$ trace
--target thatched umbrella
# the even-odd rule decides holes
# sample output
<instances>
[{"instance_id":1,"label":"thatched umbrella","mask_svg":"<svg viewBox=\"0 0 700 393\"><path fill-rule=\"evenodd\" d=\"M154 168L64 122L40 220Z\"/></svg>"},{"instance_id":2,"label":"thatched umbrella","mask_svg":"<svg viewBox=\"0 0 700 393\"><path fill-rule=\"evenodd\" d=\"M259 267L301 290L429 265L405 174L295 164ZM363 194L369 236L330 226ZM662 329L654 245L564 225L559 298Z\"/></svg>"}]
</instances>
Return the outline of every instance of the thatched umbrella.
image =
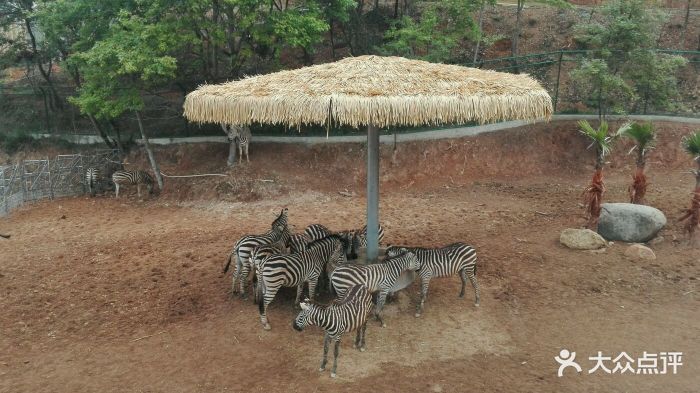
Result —
<instances>
[{"instance_id":1,"label":"thatched umbrella","mask_svg":"<svg viewBox=\"0 0 700 393\"><path fill-rule=\"evenodd\" d=\"M552 113L551 98L538 82L527 76L405 59L398 57L362 56L348 58L335 62L252 77L217 85L204 85L187 95L184 105L184 114L190 121L243 125L258 123L283 124L300 127L307 124L344 125L358 128L366 125L368 132L368 179L367 186L368 260L375 260L378 254L378 184L379 128L401 125L406 126L434 125L450 123L462 124L473 121L483 123L507 120L528 120L549 119Z\"/></svg>"}]
</instances>

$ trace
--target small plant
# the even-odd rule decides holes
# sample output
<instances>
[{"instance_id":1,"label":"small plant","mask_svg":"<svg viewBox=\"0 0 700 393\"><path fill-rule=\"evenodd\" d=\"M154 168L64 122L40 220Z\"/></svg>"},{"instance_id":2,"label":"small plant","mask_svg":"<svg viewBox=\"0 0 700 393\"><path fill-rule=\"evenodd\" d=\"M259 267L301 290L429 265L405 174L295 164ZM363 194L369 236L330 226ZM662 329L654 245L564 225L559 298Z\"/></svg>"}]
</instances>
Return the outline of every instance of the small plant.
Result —
<instances>
[{"instance_id":1,"label":"small plant","mask_svg":"<svg viewBox=\"0 0 700 393\"><path fill-rule=\"evenodd\" d=\"M588 148L595 146L596 150L596 155L595 172L590 184L583 193L584 197L584 202L589 217L587 226L589 229L596 230L601 211L602 197L605 191L602 172L605 157L609 154L615 141L629 129L630 125L628 122L624 125L613 134L609 134L609 127L607 122L602 121L597 129L594 129L587 121L583 120L578 123L580 128L580 132L592 141Z\"/></svg>"},{"instance_id":2,"label":"small plant","mask_svg":"<svg viewBox=\"0 0 700 393\"><path fill-rule=\"evenodd\" d=\"M692 156L698 167L699 168L691 171L694 175L696 180L696 184L691 203L691 207L685 211L684 215L678 221L687 221L684 229L688 232L691 244L697 244L698 240L696 235L696 231L700 224L700 129L692 134L684 138L682 142L683 149Z\"/></svg>"},{"instance_id":3,"label":"small plant","mask_svg":"<svg viewBox=\"0 0 700 393\"><path fill-rule=\"evenodd\" d=\"M632 177L634 182L629 186L628 190L630 197L630 202L636 204L643 204L648 184L645 172L646 157L649 150L653 149L656 139L656 133L652 123L633 123L623 135L635 141L635 145L630 152L636 150L637 154L636 163L636 170Z\"/></svg>"}]
</instances>

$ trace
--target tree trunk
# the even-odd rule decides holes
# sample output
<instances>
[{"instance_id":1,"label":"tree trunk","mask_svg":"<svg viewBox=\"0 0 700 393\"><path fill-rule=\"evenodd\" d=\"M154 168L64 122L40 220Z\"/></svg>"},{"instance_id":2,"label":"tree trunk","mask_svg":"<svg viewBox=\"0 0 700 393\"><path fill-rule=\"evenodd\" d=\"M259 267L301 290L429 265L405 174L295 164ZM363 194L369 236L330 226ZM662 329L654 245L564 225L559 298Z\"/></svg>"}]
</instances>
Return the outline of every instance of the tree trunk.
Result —
<instances>
[{"instance_id":1,"label":"tree trunk","mask_svg":"<svg viewBox=\"0 0 700 393\"><path fill-rule=\"evenodd\" d=\"M486 2L482 2L481 8L480 8L478 20L479 30L479 37L476 43L476 46L474 51L473 62L472 66L476 68L476 63L478 59L479 50L483 35L483 21L484 11L486 6Z\"/></svg>"},{"instance_id":2,"label":"tree trunk","mask_svg":"<svg viewBox=\"0 0 700 393\"><path fill-rule=\"evenodd\" d=\"M518 62L516 58L518 54L519 37L521 29L521 21L522 11L524 7L524 0L518 0L516 8L516 22L513 34L512 41L511 56L513 57L512 61L513 67L513 73L519 74L519 69Z\"/></svg>"},{"instance_id":3,"label":"tree trunk","mask_svg":"<svg viewBox=\"0 0 700 393\"><path fill-rule=\"evenodd\" d=\"M147 136L143 127L142 120L141 116L139 111L135 111L141 136L144 144L144 147L146 151L153 170L158 184L159 190L163 190L163 181L161 173L157 162L154 154L151 148L149 140Z\"/></svg>"},{"instance_id":4,"label":"tree trunk","mask_svg":"<svg viewBox=\"0 0 700 393\"><path fill-rule=\"evenodd\" d=\"M681 47L679 49L683 50L684 48L685 50L685 45L687 33L690 11L691 0L687 0L685 14L684 19L683 30L681 35L680 42Z\"/></svg>"},{"instance_id":5,"label":"tree trunk","mask_svg":"<svg viewBox=\"0 0 700 393\"><path fill-rule=\"evenodd\" d=\"M597 231L597 228L601 210L602 199L605 189L603 181L603 176L602 169L596 169L590 184L588 188L584 192L584 203L589 217L587 227L593 231Z\"/></svg>"}]
</instances>

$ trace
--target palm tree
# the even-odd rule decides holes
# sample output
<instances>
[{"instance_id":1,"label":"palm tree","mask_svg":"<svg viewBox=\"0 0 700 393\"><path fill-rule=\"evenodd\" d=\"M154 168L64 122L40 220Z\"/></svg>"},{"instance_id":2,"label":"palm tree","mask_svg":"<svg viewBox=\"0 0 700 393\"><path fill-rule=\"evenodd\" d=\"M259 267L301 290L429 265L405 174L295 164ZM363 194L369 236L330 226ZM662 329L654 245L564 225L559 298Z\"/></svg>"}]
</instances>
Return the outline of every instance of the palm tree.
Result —
<instances>
[{"instance_id":1,"label":"palm tree","mask_svg":"<svg viewBox=\"0 0 700 393\"><path fill-rule=\"evenodd\" d=\"M682 140L682 147L691 155L698 166L698 169L692 171L696 179L696 183L691 204L691 206L679 220L680 221L688 220L685 227L686 230L689 234L691 244L697 243L698 239L694 236L695 230L699 227L700 219L700 129Z\"/></svg>"},{"instance_id":2,"label":"palm tree","mask_svg":"<svg viewBox=\"0 0 700 393\"><path fill-rule=\"evenodd\" d=\"M630 202L636 204L642 204L645 196L648 183L645 173L646 156L649 150L653 149L656 138L656 133L652 123L633 123L623 135L635 141L635 145L630 152L636 149L637 153L636 166L636 170L633 176L633 182L628 189L630 197Z\"/></svg>"},{"instance_id":3,"label":"palm tree","mask_svg":"<svg viewBox=\"0 0 700 393\"><path fill-rule=\"evenodd\" d=\"M615 141L629 129L630 125L628 122L624 125L613 134L609 134L609 127L607 122L602 121L596 130L585 120L577 122L580 128L580 132L592 141L588 148L595 146L596 150L596 155L595 172L590 184L584 192L584 201L589 218L587 225L589 229L596 230L601 210L602 197L605 190L602 171L605 157L609 154Z\"/></svg>"}]
</instances>

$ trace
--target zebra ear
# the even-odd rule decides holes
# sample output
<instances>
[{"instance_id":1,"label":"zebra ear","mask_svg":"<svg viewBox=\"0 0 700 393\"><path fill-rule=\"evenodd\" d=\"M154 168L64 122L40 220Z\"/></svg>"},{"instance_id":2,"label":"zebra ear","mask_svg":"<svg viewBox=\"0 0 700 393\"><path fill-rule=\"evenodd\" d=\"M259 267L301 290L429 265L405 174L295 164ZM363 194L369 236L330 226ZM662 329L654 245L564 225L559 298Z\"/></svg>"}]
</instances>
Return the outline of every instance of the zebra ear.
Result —
<instances>
[{"instance_id":1,"label":"zebra ear","mask_svg":"<svg viewBox=\"0 0 700 393\"><path fill-rule=\"evenodd\" d=\"M301 309L305 311L308 311L309 307L308 303L304 302L301 302L300 305Z\"/></svg>"}]
</instances>

